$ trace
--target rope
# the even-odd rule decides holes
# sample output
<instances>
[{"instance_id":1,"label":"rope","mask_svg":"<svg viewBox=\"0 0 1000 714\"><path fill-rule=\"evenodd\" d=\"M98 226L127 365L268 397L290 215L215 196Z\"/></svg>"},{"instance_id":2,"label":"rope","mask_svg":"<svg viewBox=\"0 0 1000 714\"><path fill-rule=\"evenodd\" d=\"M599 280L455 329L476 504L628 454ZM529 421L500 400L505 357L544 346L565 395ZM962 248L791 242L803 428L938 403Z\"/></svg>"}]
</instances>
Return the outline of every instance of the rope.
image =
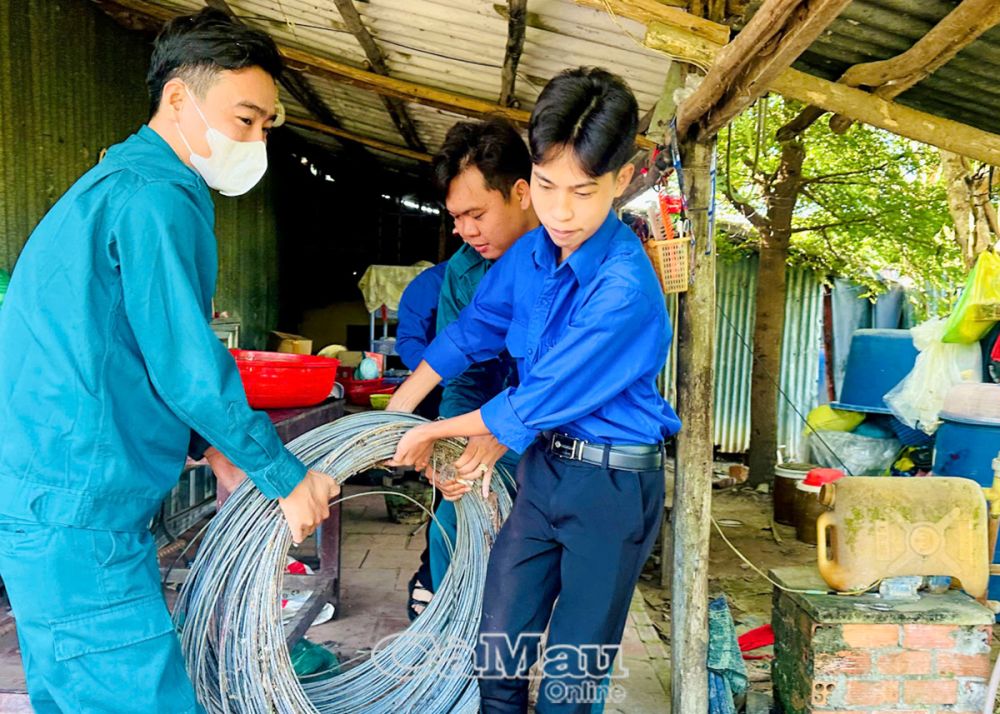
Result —
<instances>
[{"instance_id":1,"label":"rope","mask_svg":"<svg viewBox=\"0 0 1000 714\"><path fill-rule=\"evenodd\" d=\"M493 477L489 502L476 489L457 502L458 532L451 568L430 604L411 626L354 668L327 679L297 678L292 667L280 615L282 584L291 538L277 502L265 498L250 482L241 485L212 520L173 612L187 666L200 702L209 714L255 714L260 711L281 714L364 712L370 714L477 712L480 698L471 657L453 657L442 665L442 648L470 651L477 637L489 549L512 504L502 478ZM378 466L391 457L402 434L426 420L409 414L368 412L345 417L305 434L289 444L289 449L311 468L326 473L341 483L353 474ZM462 453L463 443L454 439L436 442L435 463L451 463Z\"/></svg>"},{"instance_id":2,"label":"rope","mask_svg":"<svg viewBox=\"0 0 1000 714\"><path fill-rule=\"evenodd\" d=\"M719 535L726 545L748 566L756 573L776 588L785 592L796 594L821 595L838 595L842 596L863 595L879 585L881 579L863 589L844 592L839 592L827 590L789 588L772 579L744 555L728 538L724 533L720 525L713 516L711 521Z\"/></svg>"}]
</instances>

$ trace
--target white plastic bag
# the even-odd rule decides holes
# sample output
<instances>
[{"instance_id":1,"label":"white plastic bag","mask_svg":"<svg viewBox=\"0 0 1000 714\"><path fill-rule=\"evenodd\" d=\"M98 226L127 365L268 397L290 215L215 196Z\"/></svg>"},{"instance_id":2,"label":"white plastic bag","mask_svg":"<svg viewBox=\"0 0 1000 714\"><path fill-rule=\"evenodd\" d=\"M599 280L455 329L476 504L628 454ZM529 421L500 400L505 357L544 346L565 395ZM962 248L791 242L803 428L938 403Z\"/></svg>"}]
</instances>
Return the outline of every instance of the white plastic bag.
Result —
<instances>
[{"instance_id":1,"label":"white plastic bag","mask_svg":"<svg viewBox=\"0 0 1000 714\"><path fill-rule=\"evenodd\" d=\"M883 439L864 436L848 432L830 431L817 431L809 436L813 462L821 466L840 469L853 476L881 475L886 472L893 462L901 447L900 442L895 439Z\"/></svg>"},{"instance_id":2,"label":"white plastic bag","mask_svg":"<svg viewBox=\"0 0 1000 714\"><path fill-rule=\"evenodd\" d=\"M897 385L885 395L884 399L896 418L911 428L920 429L928 434L933 434L940 424L939 414L944 404L946 396L951 387L962 382L980 382L982 377L982 352L979 344L951 344L942 342L946 324L946 319L934 318L911 329L914 343L920 353L911 372Z\"/></svg>"}]
</instances>

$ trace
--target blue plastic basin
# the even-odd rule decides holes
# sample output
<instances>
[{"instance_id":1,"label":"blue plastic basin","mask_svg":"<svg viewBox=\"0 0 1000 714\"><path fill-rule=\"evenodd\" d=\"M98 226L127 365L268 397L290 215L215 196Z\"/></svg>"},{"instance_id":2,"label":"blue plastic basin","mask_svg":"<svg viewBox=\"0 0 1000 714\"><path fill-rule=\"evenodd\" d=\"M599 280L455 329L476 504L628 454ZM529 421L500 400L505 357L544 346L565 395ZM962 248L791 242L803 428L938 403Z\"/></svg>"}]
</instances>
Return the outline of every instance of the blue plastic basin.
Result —
<instances>
[{"instance_id":1,"label":"blue plastic basin","mask_svg":"<svg viewBox=\"0 0 1000 714\"><path fill-rule=\"evenodd\" d=\"M883 414L891 413L882 397L907 376L914 366L918 352L913 343L909 330L885 329L862 329L855 332L852 339L839 401L830 405L838 409Z\"/></svg>"}]
</instances>

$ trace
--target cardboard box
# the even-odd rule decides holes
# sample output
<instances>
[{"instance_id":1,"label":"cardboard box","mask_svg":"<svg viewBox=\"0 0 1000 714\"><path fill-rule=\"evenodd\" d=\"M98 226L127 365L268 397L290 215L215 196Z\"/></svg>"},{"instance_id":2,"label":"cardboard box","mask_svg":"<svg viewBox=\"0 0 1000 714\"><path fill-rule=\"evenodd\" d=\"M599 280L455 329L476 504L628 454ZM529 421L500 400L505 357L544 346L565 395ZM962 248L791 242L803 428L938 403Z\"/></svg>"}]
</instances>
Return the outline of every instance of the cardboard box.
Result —
<instances>
[{"instance_id":1,"label":"cardboard box","mask_svg":"<svg viewBox=\"0 0 1000 714\"><path fill-rule=\"evenodd\" d=\"M374 359L379 369L380 375L385 369L385 355L373 352L365 351L343 351L338 354L337 358L342 366L354 368L358 367L363 359L367 357Z\"/></svg>"},{"instance_id":2,"label":"cardboard box","mask_svg":"<svg viewBox=\"0 0 1000 714\"><path fill-rule=\"evenodd\" d=\"M340 360L340 364L347 367L356 368L360 363L364 356L364 352L350 350L352 351L343 351L338 354L336 358Z\"/></svg>"},{"instance_id":3,"label":"cardboard box","mask_svg":"<svg viewBox=\"0 0 1000 714\"><path fill-rule=\"evenodd\" d=\"M268 347L269 351L297 354L308 355L312 353L313 345L312 340L306 338L302 336L283 332L273 331L269 334Z\"/></svg>"}]
</instances>

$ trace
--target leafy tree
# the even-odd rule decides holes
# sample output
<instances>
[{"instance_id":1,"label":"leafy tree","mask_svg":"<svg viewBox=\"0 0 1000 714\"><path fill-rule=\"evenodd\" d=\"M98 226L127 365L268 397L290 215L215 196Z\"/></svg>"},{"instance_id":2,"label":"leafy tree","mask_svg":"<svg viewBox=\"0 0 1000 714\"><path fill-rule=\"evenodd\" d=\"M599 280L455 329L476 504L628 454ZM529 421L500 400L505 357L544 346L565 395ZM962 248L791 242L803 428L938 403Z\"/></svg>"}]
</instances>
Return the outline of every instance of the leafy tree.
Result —
<instances>
[{"instance_id":1,"label":"leafy tree","mask_svg":"<svg viewBox=\"0 0 1000 714\"><path fill-rule=\"evenodd\" d=\"M796 119L802 106L779 98L764 99L736 120L720 137L719 188L721 205L729 204L754 225L755 231L731 246L738 251L758 251L760 256L751 394L753 407L750 467L752 482L765 481L773 471L777 444L777 380L784 327L785 269L789 263L807 265L823 275L842 275L869 286L873 293L883 290L887 271L912 279L917 285L934 287L957 284L964 266L960 249L945 229L950 224L945 191L939 179L939 155L933 149L864 125L854 125L843 135L834 134L824 121L803 126Z\"/></svg>"}]
</instances>

